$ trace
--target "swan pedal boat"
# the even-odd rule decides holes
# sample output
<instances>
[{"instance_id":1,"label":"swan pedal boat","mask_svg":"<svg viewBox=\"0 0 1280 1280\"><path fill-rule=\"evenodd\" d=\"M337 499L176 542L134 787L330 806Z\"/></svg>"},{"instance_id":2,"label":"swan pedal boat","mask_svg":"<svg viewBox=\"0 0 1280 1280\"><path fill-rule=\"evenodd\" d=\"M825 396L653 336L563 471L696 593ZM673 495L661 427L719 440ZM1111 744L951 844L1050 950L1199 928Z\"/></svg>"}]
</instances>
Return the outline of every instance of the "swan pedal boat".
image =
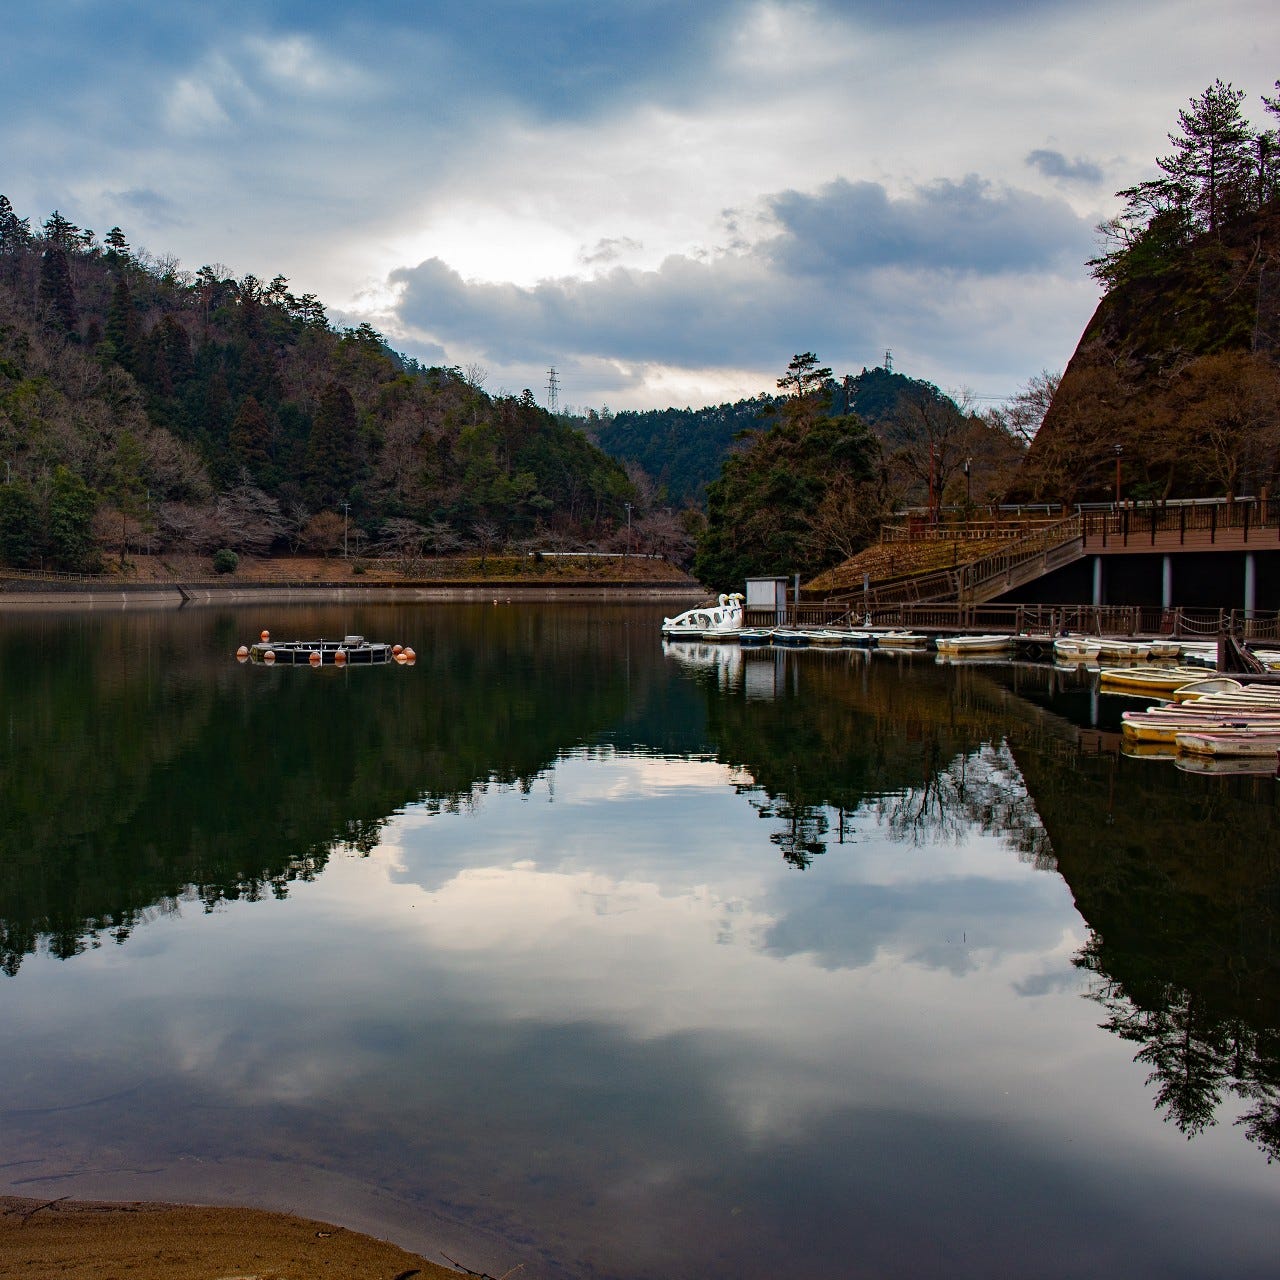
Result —
<instances>
[{"instance_id":1,"label":"swan pedal boat","mask_svg":"<svg viewBox=\"0 0 1280 1280\"><path fill-rule=\"evenodd\" d=\"M720 636L741 631L743 623L742 593L734 593L730 595L721 594L715 605L705 605L694 607L674 617L664 618L661 630L664 635L704 638L710 633Z\"/></svg>"}]
</instances>

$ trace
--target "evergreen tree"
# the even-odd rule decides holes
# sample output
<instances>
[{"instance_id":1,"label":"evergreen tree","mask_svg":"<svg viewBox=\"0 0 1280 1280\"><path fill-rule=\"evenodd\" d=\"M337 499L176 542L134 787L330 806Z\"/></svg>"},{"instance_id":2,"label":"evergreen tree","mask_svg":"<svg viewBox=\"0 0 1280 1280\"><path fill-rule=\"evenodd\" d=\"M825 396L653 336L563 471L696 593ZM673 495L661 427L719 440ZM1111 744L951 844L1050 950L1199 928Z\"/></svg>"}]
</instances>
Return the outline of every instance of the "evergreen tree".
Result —
<instances>
[{"instance_id":1,"label":"evergreen tree","mask_svg":"<svg viewBox=\"0 0 1280 1280\"><path fill-rule=\"evenodd\" d=\"M242 403L232 423L229 438L229 446L237 461L257 477L269 463L270 422L267 415L254 397L250 394Z\"/></svg>"},{"instance_id":2,"label":"evergreen tree","mask_svg":"<svg viewBox=\"0 0 1280 1280\"><path fill-rule=\"evenodd\" d=\"M72 334L78 323L79 314L70 274L66 252L56 244L50 243L42 257L39 289L41 300L46 305L46 321Z\"/></svg>"},{"instance_id":3,"label":"evergreen tree","mask_svg":"<svg viewBox=\"0 0 1280 1280\"><path fill-rule=\"evenodd\" d=\"M64 466L58 466L54 472L46 522L49 552L54 568L71 572L86 572L92 568L94 557L92 523L97 497L82 478Z\"/></svg>"},{"instance_id":4,"label":"evergreen tree","mask_svg":"<svg viewBox=\"0 0 1280 1280\"><path fill-rule=\"evenodd\" d=\"M347 497L356 474L357 421L354 403L348 389L335 381L330 381L321 392L306 451L306 487L309 500L317 507L330 507Z\"/></svg>"},{"instance_id":5,"label":"evergreen tree","mask_svg":"<svg viewBox=\"0 0 1280 1280\"><path fill-rule=\"evenodd\" d=\"M124 368L137 373L142 342L141 326L126 276L122 273L116 276L106 324L105 336L109 346L111 358Z\"/></svg>"},{"instance_id":6,"label":"evergreen tree","mask_svg":"<svg viewBox=\"0 0 1280 1280\"><path fill-rule=\"evenodd\" d=\"M1200 215L1207 230L1216 235L1224 218L1244 201L1249 185L1254 135L1240 108L1246 93L1218 80L1179 114L1180 132L1169 135L1174 151L1156 162L1178 188L1188 194L1192 209Z\"/></svg>"},{"instance_id":7,"label":"evergreen tree","mask_svg":"<svg viewBox=\"0 0 1280 1280\"><path fill-rule=\"evenodd\" d=\"M0 193L0 273L10 280L14 279L21 256L31 242L29 219L19 219L13 210L10 202L6 196Z\"/></svg>"},{"instance_id":8,"label":"evergreen tree","mask_svg":"<svg viewBox=\"0 0 1280 1280\"><path fill-rule=\"evenodd\" d=\"M38 554L40 533L37 507L30 487L22 481L12 481L0 486L0 558L4 563L17 568L30 568L35 566Z\"/></svg>"},{"instance_id":9,"label":"evergreen tree","mask_svg":"<svg viewBox=\"0 0 1280 1280\"><path fill-rule=\"evenodd\" d=\"M44 237L47 243L60 249L65 253L73 252L83 247L85 232L80 228L61 215L56 209L43 225ZM86 233L91 236L92 232Z\"/></svg>"}]
</instances>

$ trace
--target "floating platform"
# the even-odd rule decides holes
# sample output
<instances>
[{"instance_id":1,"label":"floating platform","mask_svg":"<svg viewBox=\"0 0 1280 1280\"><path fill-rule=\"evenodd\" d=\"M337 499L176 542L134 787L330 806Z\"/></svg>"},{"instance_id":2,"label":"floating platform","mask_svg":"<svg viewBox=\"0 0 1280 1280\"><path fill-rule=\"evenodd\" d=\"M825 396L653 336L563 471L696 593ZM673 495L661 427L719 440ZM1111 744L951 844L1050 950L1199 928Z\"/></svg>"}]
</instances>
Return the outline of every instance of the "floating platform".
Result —
<instances>
[{"instance_id":1,"label":"floating platform","mask_svg":"<svg viewBox=\"0 0 1280 1280\"><path fill-rule=\"evenodd\" d=\"M416 660L416 653L410 648L367 640L360 635L348 635L339 640L330 639L273 641L268 637L250 646L241 646L236 655L239 660L272 665L340 666L353 665L379 665L393 662L410 663Z\"/></svg>"}]
</instances>

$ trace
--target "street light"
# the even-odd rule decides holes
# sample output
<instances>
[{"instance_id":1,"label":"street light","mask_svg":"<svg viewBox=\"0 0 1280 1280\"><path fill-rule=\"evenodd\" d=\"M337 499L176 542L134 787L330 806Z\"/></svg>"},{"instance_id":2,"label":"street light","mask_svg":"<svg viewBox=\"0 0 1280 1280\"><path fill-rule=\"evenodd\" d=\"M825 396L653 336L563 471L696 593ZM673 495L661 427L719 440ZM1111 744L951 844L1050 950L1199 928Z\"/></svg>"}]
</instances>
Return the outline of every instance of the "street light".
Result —
<instances>
[{"instance_id":1,"label":"street light","mask_svg":"<svg viewBox=\"0 0 1280 1280\"><path fill-rule=\"evenodd\" d=\"M1123 444L1117 443L1114 447L1116 467L1115 482L1115 504L1118 510L1121 500L1121 460L1123 452Z\"/></svg>"},{"instance_id":2,"label":"street light","mask_svg":"<svg viewBox=\"0 0 1280 1280\"><path fill-rule=\"evenodd\" d=\"M627 555L631 555L631 523L632 503L628 502L624 503L627 517Z\"/></svg>"},{"instance_id":3,"label":"street light","mask_svg":"<svg viewBox=\"0 0 1280 1280\"><path fill-rule=\"evenodd\" d=\"M344 559L348 558L348 517L350 504L348 500L341 503L344 511Z\"/></svg>"},{"instance_id":4,"label":"street light","mask_svg":"<svg viewBox=\"0 0 1280 1280\"><path fill-rule=\"evenodd\" d=\"M966 519L970 519L971 501L971 457L966 457L963 467L966 483Z\"/></svg>"}]
</instances>

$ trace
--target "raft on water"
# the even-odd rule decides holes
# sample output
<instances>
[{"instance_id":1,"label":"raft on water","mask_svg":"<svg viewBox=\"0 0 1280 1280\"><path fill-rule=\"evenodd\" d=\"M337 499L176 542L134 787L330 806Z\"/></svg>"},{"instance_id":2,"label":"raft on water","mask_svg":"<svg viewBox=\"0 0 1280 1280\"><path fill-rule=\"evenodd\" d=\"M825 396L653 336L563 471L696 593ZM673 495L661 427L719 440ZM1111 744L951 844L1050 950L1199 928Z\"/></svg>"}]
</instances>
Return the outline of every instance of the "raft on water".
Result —
<instances>
[{"instance_id":1,"label":"raft on water","mask_svg":"<svg viewBox=\"0 0 1280 1280\"><path fill-rule=\"evenodd\" d=\"M339 640L330 639L273 641L268 638L252 644L244 655L251 661L279 665L339 666L384 664L396 661L412 662L417 657L412 649L380 642L370 641L359 635L348 635Z\"/></svg>"}]
</instances>

